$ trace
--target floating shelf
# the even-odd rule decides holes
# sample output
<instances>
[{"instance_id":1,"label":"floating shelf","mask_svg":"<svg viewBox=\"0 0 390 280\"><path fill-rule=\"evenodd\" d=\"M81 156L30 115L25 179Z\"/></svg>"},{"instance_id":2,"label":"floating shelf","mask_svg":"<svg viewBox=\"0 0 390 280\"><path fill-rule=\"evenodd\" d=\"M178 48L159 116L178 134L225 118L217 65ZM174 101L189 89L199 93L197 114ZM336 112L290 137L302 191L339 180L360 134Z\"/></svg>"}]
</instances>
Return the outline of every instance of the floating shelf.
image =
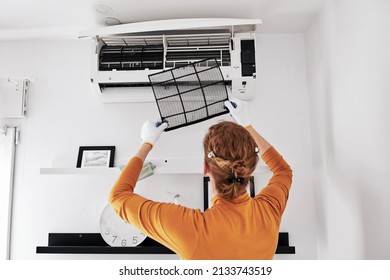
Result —
<instances>
[{"instance_id":1,"label":"floating shelf","mask_svg":"<svg viewBox=\"0 0 390 280\"><path fill-rule=\"evenodd\" d=\"M112 174L117 174L119 175L121 171L119 167L114 167L112 168L41 168L40 170L40 174L94 174L99 175L99 174L103 175Z\"/></svg>"},{"instance_id":2,"label":"floating shelf","mask_svg":"<svg viewBox=\"0 0 390 280\"><path fill-rule=\"evenodd\" d=\"M49 246L36 246L36 253L43 254L175 254L174 252L150 238L146 238L146 240L136 247L112 247L107 245L99 233L49 233ZM289 246L289 238L287 232L280 232L279 237L278 246L275 254L295 254L295 246Z\"/></svg>"},{"instance_id":3,"label":"floating shelf","mask_svg":"<svg viewBox=\"0 0 390 280\"><path fill-rule=\"evenodd\" d=\"M156 167L154 170L154 174L203 174L203 161L200 159L151 159L146 161L153 163ZM40 168L40 174L81 174L104 175L118 175L122 172L120 167L104 168L106 167L90 168L73 168L54 167L50 168ZM267 173L271 171L267 166L263 165L258 165L258 166L253 174Z\"/></svg>"}]
</instances>

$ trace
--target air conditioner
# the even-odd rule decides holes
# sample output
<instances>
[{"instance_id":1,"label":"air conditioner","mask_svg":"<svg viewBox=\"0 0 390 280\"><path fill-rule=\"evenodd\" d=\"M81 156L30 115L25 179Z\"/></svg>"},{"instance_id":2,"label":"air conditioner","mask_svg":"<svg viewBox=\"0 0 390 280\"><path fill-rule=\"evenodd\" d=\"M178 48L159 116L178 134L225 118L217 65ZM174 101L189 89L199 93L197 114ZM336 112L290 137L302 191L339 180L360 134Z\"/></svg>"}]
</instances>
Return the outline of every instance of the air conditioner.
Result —
<instances>
[{"instance_id":1,"label":"air conditioner","mask_svg":"<svg viewBox=\"0 0 390 280\"><path fill-rule=\"evenodd\" d=\"M217 59L228 90L229 96L247 100L253 99L256 88L256 27L261 24L261 20L257 19L179 19L175 20L154 21L134 23L106 27L96 30L81 32L78 37L92 37L94 41L92 50L91 73L91 83L93 90L104 103L127 102L149 102L154 101L153 91L149 83L148 75L175 67L181 67L191 63L209 58Z\"/></svg>"}]
</instances>

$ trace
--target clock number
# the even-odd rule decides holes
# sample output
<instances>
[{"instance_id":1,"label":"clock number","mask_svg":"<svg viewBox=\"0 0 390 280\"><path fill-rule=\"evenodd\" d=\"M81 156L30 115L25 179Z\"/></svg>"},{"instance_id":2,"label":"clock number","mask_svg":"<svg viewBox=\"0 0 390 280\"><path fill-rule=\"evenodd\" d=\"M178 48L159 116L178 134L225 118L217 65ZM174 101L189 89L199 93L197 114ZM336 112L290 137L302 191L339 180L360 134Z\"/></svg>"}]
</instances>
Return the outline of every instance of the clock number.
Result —
<instances>
[{"instance_id":1,"label":"clock number","mask_svg":"<svg viewBox=\"0 0 390 280\"><path fill-rule=\"evenodd\" d=\"M105 231L105 235L109 235L110 233L110 228L106 228Z\"/></svg>"},{"instance_id":2,"label":"clock number","mask_svg":"<svg viewBox=\"0 0 390 280\"><path fill-rule=\"evenodd\" d=\"M121 244L124 248L126 245L126 239L122 239Z\"/></svg>"},{"instance_id":3,"label":"clock number","mask_svg":"<svg viewBox=\"0 0 390 280\"><path fill-rule=\"evenodd\" d=\"M112 243L114 243L117 238L117 236L113 236L113 240Z\"/></svg>"},{"instance_id":4,"label":"clock number","mask_svg":"<svg viewBox=\"0 0 390 280\"><path fill-rule=\"evenodd\" d=\"M133 244L137 244L138 240L139 239L135 236L134 235L132 242Z\"/></svg>"}]
</instances>

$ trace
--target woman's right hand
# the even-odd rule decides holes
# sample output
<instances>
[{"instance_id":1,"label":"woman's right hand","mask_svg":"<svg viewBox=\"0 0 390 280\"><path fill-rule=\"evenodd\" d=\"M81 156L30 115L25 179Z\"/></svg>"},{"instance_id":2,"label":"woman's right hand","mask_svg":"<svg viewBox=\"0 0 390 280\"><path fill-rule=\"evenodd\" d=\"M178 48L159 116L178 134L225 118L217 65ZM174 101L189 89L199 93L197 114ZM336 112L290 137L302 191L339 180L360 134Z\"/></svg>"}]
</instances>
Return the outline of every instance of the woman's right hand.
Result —
<instances>
[{"instance_id":1,"label":"woman's right hand","mask_svg":"<svg viewBox=\"0 0 390 280\"><path fill-rule=\"evenodd\" d=\"M250 126L251 126L251 122L249 116L247 103L238 99L234 98L230 99L232 100L227 101L223 104L227 107L231 115L237 123L246 128Z\"/></svg>"}]
</instances>

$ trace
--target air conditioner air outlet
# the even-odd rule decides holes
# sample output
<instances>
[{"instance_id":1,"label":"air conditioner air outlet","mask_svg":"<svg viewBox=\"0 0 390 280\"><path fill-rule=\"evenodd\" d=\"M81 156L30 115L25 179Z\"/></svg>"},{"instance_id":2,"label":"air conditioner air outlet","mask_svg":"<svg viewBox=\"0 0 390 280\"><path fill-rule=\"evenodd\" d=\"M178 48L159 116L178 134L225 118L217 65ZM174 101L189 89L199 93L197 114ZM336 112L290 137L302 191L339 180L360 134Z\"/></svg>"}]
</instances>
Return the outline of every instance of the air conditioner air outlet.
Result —
<instances>
[{"instance_id":1,"label":"air conditioner air outlet","mask_svg":"<svg viewBox=\"0 0 390 280\"><path fill-rule=\"evenodd\" d=\"M129 83L124 82L122 83L99 83L99 86L101 90L103 90L109 88L132 88L149 87L151 86L149 82ZM177 84L188 85L194 85L195 83L196 82L187 81L186 82L182 82L184 83L177 82ZM225 80L227 81L224 81L225 86L229 86L228 87L232 85L232 81L228 80L230 81ZM213 83L212 79L211 81L210 79L209 83ZM168 82L165 86L169 86ZM199 84L199 82L196 83ZM174 84L173 82L172 85Z\"/></svg>"}]
</instances>

